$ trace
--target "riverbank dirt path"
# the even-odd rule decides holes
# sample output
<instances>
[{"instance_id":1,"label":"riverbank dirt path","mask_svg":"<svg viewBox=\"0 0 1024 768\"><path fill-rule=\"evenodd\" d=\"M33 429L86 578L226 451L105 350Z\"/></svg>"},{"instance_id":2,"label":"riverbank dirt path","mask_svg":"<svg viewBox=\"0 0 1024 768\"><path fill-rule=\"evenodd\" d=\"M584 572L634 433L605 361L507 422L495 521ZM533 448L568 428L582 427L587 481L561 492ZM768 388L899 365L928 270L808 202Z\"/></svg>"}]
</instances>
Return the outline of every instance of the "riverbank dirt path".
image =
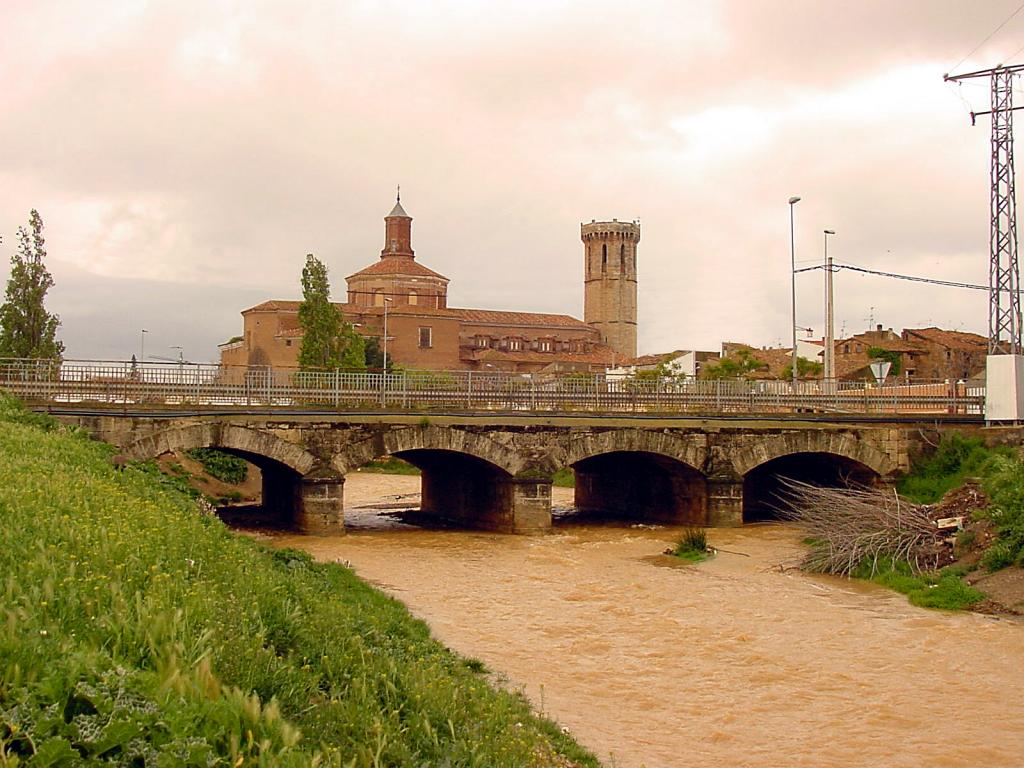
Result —
<instances>
[{"instance_id":1,"label":"riverbank dirt path","mask_svg":"<svg viewBox=\"0 0 1024 768\"><path fill-rule=\"evenodd\" d=\"M608 765L623 768L682 766L1021 766L1024 751L1024 624L1020 620L930 611L910 606L904 597L871 585L810 577L776 567L799 556L799 533L781 524L709 531L710 544L727 551L698 566L679 566L660 554L679 535L679 529L561 525L550 536L522 537L455 531L428 531L390 523L375 511L356 511L361 504L414 502L419 478L352 473L346 483L346 513L359 527L344 537L275 536L276 545L303 548L321 559L349 561L359 575L401 600L453 650L478 659L526 693L536 706L565 726ZM556 503L571 503L571 491L556 489Z\"/></svg>"}]
</instances>

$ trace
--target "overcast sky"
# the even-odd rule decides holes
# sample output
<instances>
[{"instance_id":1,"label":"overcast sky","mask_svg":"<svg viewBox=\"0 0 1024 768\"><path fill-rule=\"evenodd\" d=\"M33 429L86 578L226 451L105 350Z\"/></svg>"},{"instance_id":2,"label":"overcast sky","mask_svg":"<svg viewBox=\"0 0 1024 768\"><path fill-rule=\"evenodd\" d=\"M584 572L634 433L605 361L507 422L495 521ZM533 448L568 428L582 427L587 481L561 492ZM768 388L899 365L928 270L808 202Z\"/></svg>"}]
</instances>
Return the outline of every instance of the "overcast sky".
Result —
<instances>
[{"instance_id":1,"label":"overcast sky","mask_svg":"<svg viewBox=\"0 0 1024 768\"><path fill-rule=\"evenodd\" d=\"M942 75L1024 59L1024 11L970 53L1022 4L1017 0L749 0L745 2L375 2L2 0L0 59L0 278L6 282L17 229L35 206L45 220L49 267L56 281L47 305L61 316L68 357L124 358L138 352L141 328L147 328L146 355L216 359L216 344L242 331L240 310L268 298L296 299L304 254L312 251L328 264L336 300L344 297L344 277L377 259L397 183L413 222L413 244L420 261L450 278L449 305L582 314L582 221L641 219L639 259L640 352L685 348L717 349L722 340L784 344L790 335L789 196L804 198L795 208L797 267L822 261L822 229L837 230L828 247L837 260L869 268L971 283L987 283L989 118L971 128L968 111L988 109L987 80L961 86L944 83ZM896 328L934 325L986 333L988 296L980 291L934 287L843 272L836 276L836 330L853 334L872 321ZM823 272L798 275L798 324L823 333Z\"/></svg>"}]
</instances>

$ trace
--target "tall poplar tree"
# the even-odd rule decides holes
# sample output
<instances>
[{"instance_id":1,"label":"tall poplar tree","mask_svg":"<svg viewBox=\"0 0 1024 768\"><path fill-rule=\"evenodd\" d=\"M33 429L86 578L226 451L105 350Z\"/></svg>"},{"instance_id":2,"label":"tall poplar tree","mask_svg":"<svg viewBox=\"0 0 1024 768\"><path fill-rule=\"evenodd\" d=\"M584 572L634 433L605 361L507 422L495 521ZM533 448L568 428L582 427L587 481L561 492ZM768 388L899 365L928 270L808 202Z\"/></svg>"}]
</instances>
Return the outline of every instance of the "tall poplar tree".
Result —
<instances>
[{"instance_id":1,"label":"tall poplar tree","mask_svg":"<svg viewBox=\"0 0 1024 768\"><path fill-rule=\"evenodd\" d=\"M11 259L11 273L7 285L4 303L0 307L0 357L60 359L64 351L64 344L56 339L56 332L61 323L59 317L46 311L44 303L47 291L55 284L44 262L46 254L42 220L37 210L32 209L29 224L31 232L19 226L17 251Z\"/></svg>"},{"instance_id":2,"label":"tall poplar tree","mask_svg":"<svg viewBox=\"0 0 1024 768\"><path fill-rule=\"evenodd\" d=\"M307 254L302 274L303 299L298 310L299 323L304 332L298 358L299 365L304 368L340 368L365 369L364 341L349 323L345 322L339 309L330 302L330 287L326 266L311 254Z\"/></svg>"}]
</instances>

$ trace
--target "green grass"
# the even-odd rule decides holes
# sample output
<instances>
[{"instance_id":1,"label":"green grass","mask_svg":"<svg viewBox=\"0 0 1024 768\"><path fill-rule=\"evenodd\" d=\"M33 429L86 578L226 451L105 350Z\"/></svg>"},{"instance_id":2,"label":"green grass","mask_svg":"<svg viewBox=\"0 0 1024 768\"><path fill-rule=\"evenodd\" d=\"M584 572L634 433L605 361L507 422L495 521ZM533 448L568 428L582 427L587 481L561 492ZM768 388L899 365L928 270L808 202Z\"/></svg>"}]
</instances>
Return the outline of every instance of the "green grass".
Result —
<instances>
[{"instance_id":1,"label":"green grass","mask_svg":"<svg viewBox=\"0 0 1024 768\"><path fill-rule=\"evenodd\" d=\"M671 553L673 556L690 563L700 562L709 558L710 554L707 543L706 532L699 528L687 528Z\"/></svg>"},{"instance_id":2,"label":"green grass","mask_svg":"<svg viewBox=\"0 0 1024 768\"><path fill-rule=\"evenodd\" d=\"M969 608L985 598L984 594L963 582L964 569L952 567L935 572L927 572L914 574L908 563L894 561L890 559L879 563L873 575L870 563L863 563L851 574L856 578L865 579L906 595L912 604L923 607L950 610L961 610Z\"/></svg>"},{"instance_id":3,"label":"green grass","mask_svg":"<svg viewBox=\"0 0 1024 768\"><path fill-rule=\"evenodd\" d=\"M358 471L363 472L404 475L421 475L420 469L409 463L397 457L389 456L382 460L376 460L369 462L358 469Z\"/></svg>"},{"instance_id":4,"label":"green grass","mask_svg":"<svg viewBox=\"0 0 1024 768\"><path fill-rule=\"evenodd\" d=\"M558 487L575 488L575 474L573 470L567 466L556 471L553 476L553 485Z\"/></svg>"},{"instance_id":5,"label":"green grass","mask_svg":"<svg viewBox=\"0 0 1024 768\"><path fill-rule=\"evenodd\" d=\"M995 457L1008 457L1013 455L1013 450L1005 446L994 448L986 447L980 438L968 437L955 434L944 437L933 454L916 460L912 469L897 485L899 493L906 498L917 503L926 504L936 503L947 492L962 485L966 478L984 476Z\"/></svg>"},{"instance_id":6,"label":"green grass","mask_svg":"<svg viewBox=\"0 0 1024 768\"><path fill-rule=\"evenodd\" d=\"M248 475L248 465L246 461L240 458L212 448L197 448L188 451L187 455L201 464L207 474L223 482L231 484L238 484L244 482Z\"/></svg>"},{"instance_id":7,"label":"green grass","mask_svg":"<svg viewBox=\"0 0 1024 768\"><path fill-rule=\"evenodd\" d=\"M533 716L521 696L489 687L479 664L459 658L432 639L425 624L410 617L404 606L367 586L340 564L317 564L301 551L270 551L227 530L216 518L200 515L193 499L149 468L114 469L109 447L66 433L0 396L0 677L0 764L65 765L93 764L212 766L536 766L556 764L559 753L584 766L598 763L551 722Z\"/></svg>"}]
</instances>

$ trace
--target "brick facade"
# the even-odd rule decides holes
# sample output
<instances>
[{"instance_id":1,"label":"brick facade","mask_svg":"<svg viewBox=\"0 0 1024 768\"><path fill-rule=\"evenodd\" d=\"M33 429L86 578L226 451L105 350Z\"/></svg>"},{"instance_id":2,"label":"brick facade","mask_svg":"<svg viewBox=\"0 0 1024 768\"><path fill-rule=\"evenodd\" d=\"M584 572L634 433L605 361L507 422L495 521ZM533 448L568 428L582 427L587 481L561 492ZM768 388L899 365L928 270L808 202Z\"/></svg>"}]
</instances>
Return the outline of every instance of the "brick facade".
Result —
<instances>
[{"instance_id":1,"label":"brick facade","mask_svg":"<svg viewBox=\"0 0 1024 768\"><path fill-rule=\"evenodd\" d=\"M347 277L347 302L334 304L363 337L384 339L384 317L387 312L388 358L399 366L422 370L567 371L602 371L617 359L636 356L636 244L639 239L639 225L614 222L582 225L594 235L594 244L586 244L586 319L582 321L567 315L448 307L448 278L416 262L411 240L411 219L398 202L385 219L385 244L379 260ZM243 311L243 337L220 346L222 364L295 367L303 333L298 323L298 301L271 300ZM600 261L592 261L601 244L613 249L616 258L606 257L603 274Z\"/></svg>"}]
</instances>

